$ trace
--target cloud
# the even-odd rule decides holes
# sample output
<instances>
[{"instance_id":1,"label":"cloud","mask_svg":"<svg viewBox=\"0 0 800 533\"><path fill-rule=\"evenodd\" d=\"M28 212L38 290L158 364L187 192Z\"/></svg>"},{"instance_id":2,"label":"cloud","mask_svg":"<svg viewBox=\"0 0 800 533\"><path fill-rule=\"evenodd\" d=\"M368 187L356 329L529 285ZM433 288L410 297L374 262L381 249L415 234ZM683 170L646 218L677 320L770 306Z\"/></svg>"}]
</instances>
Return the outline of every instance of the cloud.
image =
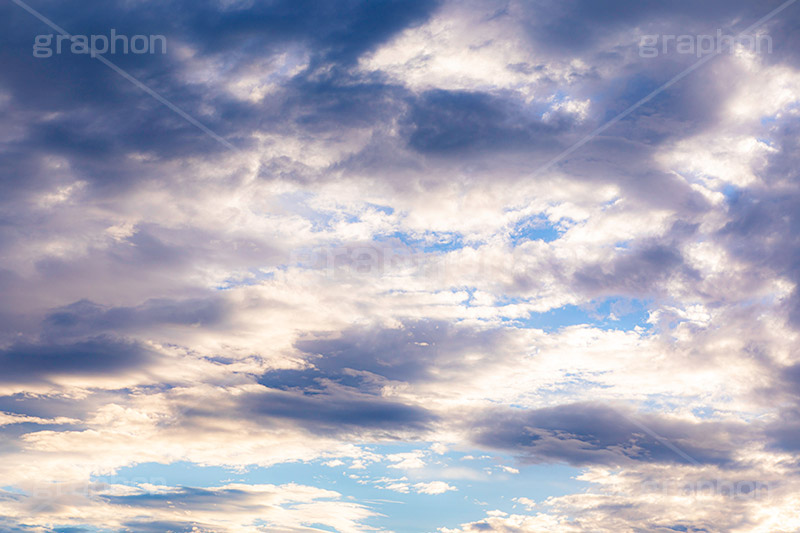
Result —
<instances>
[{"instance_id":1,"label":"cloud","mask_svg":"<svg viewBox=\"0 0 800 533\"><path fill-rule=\"evenodd\" d=\"M472 438L476 444L513 451L529 462L554 462L563 461L578 465L628 465L633 461L662 463L729 465L733 464L736 447L735 436L746 431L746 426L729 426L713 423L696 423L649 415L638 415L606 405L584 403L529 410L514 410L498 411L472 423Z\"/></svg>"},{"instance_id":2,"label":"cloud","mask_svg":"<svg viewBox=\"0 0 800 533\"><path fill-rule=\"evenodd\" d=\"M337 530L355 532L368 530L361 522L374 514L366 507L341 500L341 494L298 484L271 485L247 484L230 484L222 486L204 488L155 485L129 486L109 485L90 488L90 494L73 494L71 504L82 508L82 516L71 515L67 507L38 508L39 517L66 525L73 525L80 530L82 525L101 520L105 520L105 527L114 527L121 530L154 531L168 529L178 531L239 531L256 532L264 527L283 532L307 531L314 524L337 528ZM35 510L35 502L30 502L23 499L23 504ZM11 509L5 504L6 513ZM176 517L175 509L181 510Z\"/></svg>"},{"instance_id":3,"label":"cloud","mask_svg":"<svg viewBox=\"0 0 800 533\"><path fill-rule=\"evenodd\" d=\"M384 430L388 432L412 430L422 431L436 419L436 415L423 408L389 400L382 400L370 395L308 394L273 391L264 391L249 395L242 399L240 406L254 415L284 419L298 424L314 433L331 434L362 430Z\"/></svg>"},{"instance_id":4,"label":"cloud","mask_svg":"<svg viewBox=\"0 0 800 533\"><path fill-rule=\"evenodd\" d=\"M7 383L39 381L62 376L79 375L88 376L121 373L127 370L140 368L155 359L155 354L152 350L134 342L100 336L81 342L58 344L16 344L0 351L0 364L5 368L1 380Z\"/></svg>"},{"instance_id":5,"label":"cloud","mask_svg":"<svg viewBox=\"0 0 800 533\"><path fill-rule=\"evenodd\" d=\"M425 466L425 462L423 461L424 453L419 451L410 452L393 454L388 455L386 458L394 464L389 465L389 468L401 469L404 470L421 468Z\"/></svg>"},{"instance_id":6,"label":"cloud","mask_svg":"<svg viewBox=\"0 0 800 533\"><path fill-rule=\"evenodd\" d=\"M722 54L605 129L604 125L697 60L695 55L640 56L642 35L736 33L781 4L734 1L572 1L254 2L227 1L107 3L85 11L68 2L38 2L34 7L72 33L164 34L167 54L119 55L109 59L234 145L231 151L96 60L65 53L45 59L31 57L32 38L51 29L11 2L0 7L9 29L0 37L0 67L13 74L0 83L3 142L0 151L0 397L1 529L181 531L362 531L405 528L374 494L389 488L407 504L410 529L453 531L715 530L796 531L798 406L795 343L800 318L796 167L798 102L797 5L788 7L760 28L775 44L772 54ZM179 463L194 469L319 468L305 484L216 483L97 487L92 480L130 466ZM457 489L424 473L449 471L450 453L497 456L492 464L504 481L458 486L459 496L499 508L484 515L464 506L431 524L410 499ZM522 463L572 465L589 489L519 493L530 469L504 465ZM353 479L321 464L358 470ZM411 479L381 478L401 468ZM511 499L536 511L503 507ZM498 503L479 491L491 486ZM754 484L758 497L739 491Z\"/></svg>"},{"instance_id":7,"label":"cloud","mask_svg":"<svg viewBox=\"0 0 800 533\"><path fill-rule=\"evenodd\" d=\"M414 484L416 491L422 494L429 494L431 495L442 494L448 491L453 491L457 489L445 482L439 481L433 481L431 482L422 482Z\"/></svg>"},{"instance_id":8,"label":"cloud","mask_svg":"<svg viewBox=\"0 0 800 533\"><path fill-rule=\"evenodd\" d=\"M552 145L552 137L567 126L543 122L532 117L526 119L523 109L515 109L510 102L482 93L440 91L427 92L412 106L409 117L411 131L408 142L411 147L419 152L435 154L472 154L486 150L535 149L543 144Z\"/></svg>"},{"instance_id":9,"label":"cloud","mask_svg":"<svg viewBox=\"0 0 800 533\"><path fill-rule=\"evenodd\" d=\"M71 335L91 333L101 331L115 331L145 328L149 326L164 324L174 324L192 326L210 327L221 321L225 315L224 303L218 299L179 301L165 299L147 300L142 306L133 308L125 307L107 308L87 300L83 300L52 311L45 319L45 324L62 335L67 332Z\"/></svg>"},{"instance_id":10,"label":"cloud","mask_svg":"<svg viewBox=\"0 0 800 533\"><path fill-rule=\"evenodd\" d=\"M340 332L337 338L301 339L296 344L297 348L307 354L315 369L294 372L295 376L308 376L304 379L325 378L339 380L346 384L361 383L370 385L364 374L379 376L392 381L410 381L417 382L441 378L442 374L463 372L469 365L468 355L482 352L488 356L503 343L505 334L502 330L475 330L464 327L456 327L446 322L433 320L411 322L395 328L380 328L356 327ZM291 384L292 373L286 371L277 381L285 387Z\"/></svg>"}]
</instances>

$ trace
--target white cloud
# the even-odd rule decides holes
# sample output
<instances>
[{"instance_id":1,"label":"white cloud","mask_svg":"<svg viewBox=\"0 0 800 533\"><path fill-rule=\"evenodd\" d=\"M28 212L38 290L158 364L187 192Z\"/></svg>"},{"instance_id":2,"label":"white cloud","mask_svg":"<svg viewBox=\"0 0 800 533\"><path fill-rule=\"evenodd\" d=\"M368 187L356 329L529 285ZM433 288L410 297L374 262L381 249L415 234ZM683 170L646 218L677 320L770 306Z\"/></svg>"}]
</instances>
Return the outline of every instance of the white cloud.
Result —
<instances>
[{"instance_id":1,"label":"white cloud","mask_svg":"<svg viewBox=\"0 0 800 533\"><path fill-rule=\"evenodd\" d=\"M418 493L435 495L436 494L441 494L450 491L455 491L457 488L448 484L448 483L441 481L433 481L429 482L421 482L413 485L415 489Z\"/></svg>"}]
</instances>

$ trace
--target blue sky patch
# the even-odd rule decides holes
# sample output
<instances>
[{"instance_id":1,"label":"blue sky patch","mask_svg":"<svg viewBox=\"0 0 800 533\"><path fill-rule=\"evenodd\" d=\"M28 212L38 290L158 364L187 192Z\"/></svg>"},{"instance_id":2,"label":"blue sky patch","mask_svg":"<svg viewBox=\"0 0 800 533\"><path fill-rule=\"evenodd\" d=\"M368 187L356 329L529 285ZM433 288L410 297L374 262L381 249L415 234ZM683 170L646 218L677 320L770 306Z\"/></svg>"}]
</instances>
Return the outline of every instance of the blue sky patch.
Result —
<instances>
[{"instance_id":1,"label":"blue sky patch","mask_svg":"<svg viewBox=\"0 0 800 533\"><path fill-rule=\"evenodd\" d=\"M383 460L376 462L364 461L364 468L353 468L353 460L342 458L340 465L327 466L334 458L302 463L286 463L268 467L250 467L243 471L183 462L168 464L146 463L120 469L115 475L97 477L95 481L111 484L137 485L143 483L162 484L170 486L208 488L232 483L280 485L290 483L304 484L338 492L345 501L353 499L386 516L370 519L368 524L378 527L389 528L398 533L418 533L422 531L435 531L439 526L454 527L463 522L481 519L488 510L499 509L509 513L526 511L512 498L523 497L540 503L548 497L578 492L587 488L590 484L575 479L582 470L570 466L554 464L529 465L519 464L511 455L475 450L465 452L449 451L441 455L432 452L428 447L431 443L420 443L416 446L407 444L363 446L365 450L384 456ZM420 452L425 467L407 470L391 468L399 463L385 458L391 454ZM442 481L455 488L440 494L419 493L421 484ZM406 492L390 489L391 485L406 488ZM503 484L504 491L496 491L497 483Z\"/></svg>"},{"instance_id":2,"label":"blue sky patch","mask_svg":"<svg viewBox=\"0 0 800 533\"><path fill-rule=\"evenodd\" d=\"M546 242L551 242L557 240L563 231L553 224L543 215L538 215L526 218L517 222L509 233L509 239L513 247L528 241L539 240Z\"/></svg>"},{"instance_id":3,"label":"blue sky patch","mask_svg":"<svg viewBox=\"0 0 800 533\"><path fill-rule=\"evenodd\" d=\"M510 321L527 328L542 329L546 331L555 331L564 327L578 325L587 325L607 330L631 330L638 326L645 328L651 326L647 323L648 315L646 304L640 300L623 298L609 298L599 302L594 302L584 306L568 305L540 313L531 313L529 318Z\"/></svg>"}]
</instances>

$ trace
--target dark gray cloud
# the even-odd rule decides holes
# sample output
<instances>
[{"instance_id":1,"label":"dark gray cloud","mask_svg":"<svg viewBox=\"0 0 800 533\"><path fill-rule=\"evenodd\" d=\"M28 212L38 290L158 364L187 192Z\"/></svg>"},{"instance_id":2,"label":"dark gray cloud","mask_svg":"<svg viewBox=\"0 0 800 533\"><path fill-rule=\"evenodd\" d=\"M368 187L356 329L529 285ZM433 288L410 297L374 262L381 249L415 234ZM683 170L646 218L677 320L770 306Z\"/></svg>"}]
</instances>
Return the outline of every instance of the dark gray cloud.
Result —
<instances>
[{"instance_id":1,"label":"dark gray cloud","mask_svg":"<svg viewBox=\"0 0 800 533\"><path fill-rule=\"evenodd\" d=\"M777 450L794 454L800 453L800 408L796 405L792 407L781 409L777 416L776 420L768 424L765 429L765 434L768 440L768 449ZM800 466L797 462L795 466Z\"/></svg>"},{"instance_id":2,"label":"dark gray cloud","mask_svg":"<svg viewBox=\"0 0 800 533\"><path fill-rule=\"evenodd\" d=\"M340 332L335 339L307 339L298 341L295 346L306 354L313 368L295 371L281 371L275 375L271 373L262 377L262 383L284 388L303 386L320 379L339 381L345 384L369 387L369 383L364 381L364 373L394 381L418 382L456 378L475 364L465 357L470 354L481 355L480 364L485 367L503 358L499 353L505 340L509 338L509 332L502 329L481 330L437 320L410 321L397 328L353 327Z\"/></svg>"},{"instance_id":3,"label":"dark gray cloud","mask_svg":"<svg viewBox=\"0 0 800 533\"><path fill-rule=\"evenodd\" d=\"M207 52L216 52L220 49L244 48L252 53L263 52L276 42L298 41L308 45L319 56L319 60L349 63L405 28L422 22L432 14L440 2L429 0L370 2L351 0L335 5L319 0L307 0L295 1L285 0L266 4L251 4L245 8L221 9L219 4L211 1L192 4L183 25L195 42L202 43Z\"/></svg>"},{"instance_id":4,"label":"dark gray cloud","mask_svg":"<svg viewBox=\"0 0 800 533\"><path fill-rule=\"evenodd\" d=\"M160 325L180 325L209 327L219 324L225 317L228 311L226 303L220 298L211 298L203 299L176 300L168 299L153 299L135 307L106 307L87 300L82 300L52 311L45 319L45 327L49 334L60 336L86 335L99 332L131 330Z\"/></svg>"},{"instance_id":5,"label":"dark gray cloud","mask_svg":"<svg viewBox=\"0 0 800 533\"><path fill-rule=\"evenodd\" d=\"M352 128L366 128L377 129L404 113L407 106L408 91L398 86L390 84L377 76L359 75L340 68L333 68L322 73L308 72L299 74L287 82L282 93L278 95L280 106L268 103L268 113L263 116L258 126L264 129L286 129L282 124L292 123L298 130L316 134L338 132Z\"/></svg>"},{"instance_id":6,"label":"dark gray cloud","mask_svg":"<svg viewBox=\"0 0 800 533\"><path fill-rule=\"evenodd\" d=\"M72 33L108 35L111 28L124 35L164 35L168 43L167 54L114 55L113 62L216 132L244 147L253 132L285 128L287 124L312 129L366 119L365 108L387 103L386 89L374 81L352 78L342 69L404 28L423 22L437 8L438 2L426 0L408 2L374 2L350 1L335 6L319 1L255 3L245 7L225 7L217 2L108 4L89 10L50 1L32 6ZM146 153L155 160L174 160L189 156L211 158L228 150L104 65L88 57L64 53L44 59L32 57L33 36L55 32L15 4L0 6L0 16L10 22L0 45L0 68L14 74L0 83L11 104L3 110L3 117L19 135L4 147L0 156L10 160L0 178L8 194L20 189L30 190L57 183L59 178L39 163L44 155L67 157L73 170L102 192L123 192L133 182L153 178L153 165L125 159L131 152ZM238 101L206 82L187 82L177 49L185 45L197 51L195 59L219 60L231 76L253 68L254 63L276 57L295 44L309 50L312 62L266 105ZM314 74L319 67L325 74Z\"/></svg>"},{"instance_id":7,"label":"dark gray cloud","mask_svg":"<svg viewBox=\"0 0 800 533\"><path fill-rule=\"evenodd\" d=\"M490 149L499 150L541 150L543 146L553 147L555 135L570 127L571 120L567 117L556 117L549 123L533 117L533 111L525 111L516 102L484 93L473 92L436 90L425 93L413 102L408 117L410 134L408 142L411 148L423 153L436 154L472 154Z\"/></svg>"},{"instance_id":8,"label":"dark gray cloud","mask_svg":"<svg viewBox=\"0 0 800 533\"><path fill-rule=\"evenodd\" d=\"M291 422L313 433L325 435L369 433L382 433L388 435L395 435L407 432L425 432L439 417L425 408L355 392L318 392L270 391L248 395L240 400L238 411L247 413L256 420L262 420L269 424L273 418Z\"/></svg>"},{"instance_id":9,"label":"dark gray cloud","mask_svg":"<svg viewBox=\"0 0 800 533\"><path fill-rule=\"evenodd\" d=\"M625 29L638 28L644 33L681 34L714 33L717 28L742 30L782 4L782 0L773 0L757 4L743 0L712 0L705 2L694 2L690 0L679 0L666 4L657 0L616 0L600 3L589 0L539 0L525 5L531 40L553 54L577 54L596 53L600 44L608 40L608 36L616 34Z\"/></svg>"},{"instance_id":10,"label":"dark gray cloud","mask_svg":"<svg viewBox=\"0 0 800 533\"><path fill-rule=\"evenodd\" d=\"M760 396L771 400L770 405L781 405L774 419L765 424L764 430L769 449L792 453L800 452L800 362L791 365L780 367L776 370L769 387L758 390Z\"/></svg>"},{"instance_id":11,"label":"dark gray cloud","mask_svg":"<svg viewBox=\"0 0 800 533\"><path fill-rule=\"evenodd\" d=\"M735 256L747 262L749 275L753 280L763 280L766 275L776 275L785 277L796 283L800 282L800 216L800 190L794 182L796 176L792 176L790 181L784 182L783 191L779 194L759 188L739 191L732 195L729 204L729 222L718 232L718 237ZM794 326L800 325L800 295L795 288L784 305L788 317ZM772 177L782 180L778 174Z\"/></svg>"},{"instance_id":12,"label":"dark gray cloud","mask_svg":"<svg viewBox=\"0 0 800 533\"><path fill-rule=\"evenodd\" d=\"M321 338L301 340L295 346L306 355L310 367L300 370L275 370L260 376L258 382L272 389L264 393L248 396L241 407L248 412L291 420L313 431L325 433L354 429L404 431L408 430L425 431L440 417L419 405L406 404L380 397L381 386L387 380L414 383L444 380L456 381L479 366L484 369L503 360L503 344L510 332L501 329L478 330L433 320L406 323L397 328L356 327L344 330L334 339ZM482 358L467 358L475 353Z\"/></svg>"},{"instance_id":13,"label":"dark gray cloud","mask_svg":"<svg viewBox=\"0 0 800 533\"><path fill-rule=\"evenodd\" d=\"M84 375L88 376L109 375L140 367L154 360L155 355L152 351L136 342L123 340L105 336L98 336L83 341L68 343L35 344L19 343L0 350L0 367L4 370L0 374L0 381L8 383L24 383L41 380L62 375Z\"/></svg>"},{"instance_id":14,"label":"dark gray cloud","mask_svg":"<svg viewBox=\"0 0 800 533\"><path fill-rule=\"evenodd\" d=\"M472 422L472 439L475 444L514 452L527 462L567 462L574 465L629 465L633 462L645 462L733 466L737 440L750 433L746 426L713 422L695 423L673 420L653 414L644 415L632 413L626 408L616 409L605 405L592 403L579 403L532 410L496 410ZM665 442L677 448L678 452L668 446Z\"/></svg>"},{"instance_id":15,"label":"dark gray cloud","mask_svg":"<svg viewBox=\"0 0 800 533\"><path fill-rule=\"evenodd\" d=\"M370 145L363 157L344 162L342 169L363 167L365 158L384 152L373 165L390 181L393 153L407 146L420 153L461 157L486 151L525 152L511 164L521 170L499 169L506 177L536 167L661 84L671 68L660 59L624 65L629 59L603 60L612 73L610 78L576 79L567 90L572 96L592 98L591 120L577 128L572 117L554 115L546 123L539 118L545 104L523 105L513 93L467 92L436 90L418 95L386 82L379 74L357 74L352 62L407 28L422 23L434 14L439 3L421 0L412 2L350 2L334 7L322 2L279 2L225 7L212 1L189 5L169 3L107 4L98 10L76 10L52 1L36 7L72 31L105 33L112 27L126 34L147 33L166 35L170 46L168 55L118 56L113 59L187 112L239 146L250 146L253 134L261 132L303 133L340 132L353 128L389 129L397 119L405 125L398 137L384 137L385 146ZM0 54L0 67L17 74L2 82L11 99L5 118L22 132L0 154L10 160L2 177L9 200L22 190L42 190L68 179L41 165L43 155L67 157L70 168L93 186L92 194L119 194L141 180L170 180L157 163L189 156L214 159L226 149L104 66L86 57L65 54L44 60L31 57L32 36L50 29L11 3L1 8L12 24ZM575 53L597 41L594 32L613 33L669 12L682 22L694 20L699 28L708 20L743 18L758 10L746 2L716 3L702 8L688 1L668 9L655 3L614 2L620 6L601 9L584 2L538 2L525 8L531 12L531 35L537 44ZM658 144L712 124L720 111L719 95L728 88L724 79L710 71L697 73L651 102L611 131L628 139ZM235 77L299 44L313 53L308 67L282 81L265 102L240 101L229 95L212 80L187 82L183 75L186 64L175 51L184 43L197 49L197 59L213 59L228 76ZM262 176L309 178L286 170L280 160L263 161ZM545 80L541 89L548 95L561 88ZM127 156L142 152L154 159L144 163ZM498 2L496 17L509 16ZM648 188L663 182L647 176Z\"/></svg>"},{"instance_id":16,"label":"dark gray cloud","mask_svg":"<svg viewBox=\"0 0 800 533\"><path fill-rule=\"evenodd\" d=\"M621 253L608 264L594 264L581 267L574 275L574 282L589 294L616 293L631 295L652 295L662 290L664 283L674 276L700 280L700 275L685 263L679 250L674 246L657 243L643 246L639 249Z\"/></svg>"}]
</instances>

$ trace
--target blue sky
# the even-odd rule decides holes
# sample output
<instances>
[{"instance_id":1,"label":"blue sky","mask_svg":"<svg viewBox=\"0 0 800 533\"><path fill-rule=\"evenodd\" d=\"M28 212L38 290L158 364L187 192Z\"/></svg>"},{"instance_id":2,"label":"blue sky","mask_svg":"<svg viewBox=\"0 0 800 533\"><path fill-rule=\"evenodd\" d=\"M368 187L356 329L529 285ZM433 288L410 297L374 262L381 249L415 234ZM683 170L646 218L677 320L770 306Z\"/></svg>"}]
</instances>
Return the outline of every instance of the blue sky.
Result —
<instances>
[{"instance_id":1,"label":"blue sky","mask_svg":"<svg viewBox=\"0 0 800 533\"><path fill-rule=\"evenodd\" d=\"M0 532L369 533L799 531L796 496L800 488L800 364L796 348L800 323L800 188L797 177L800 64L797 31L800 1L514 0L233 0L106 2L88 6L69 0L11 0L1 4L0 144ZM730 37L737 45L699 52ZM748 35L769 47L748 48Z\"/></svg>"},{"instance_id":2,"label":"blue sky","mask_svg":"<svg viewBox=\"0 0 800 533\"><path fill-rule=\"evenodd\" d=\"M540 503L550 496L559 496L583 490L588 484L576 479L581 470L563 465L519 465L507 454L481 455L481 449L473 453L454 453L436 454L432 461L435 470L460 469L456 475L468 478L453 482L452 489L437 495L420 494L412 487L406 493L404 485L423 484L430 474L413 472L403 475L384 464L371 465L365 469L352 469L349 464L329 466L323 461L281 464L266 468L256 468L241 472L221 467L200 467L191 463L174 463L170 464L148 463L121 469L115 475L99 477L99 481L110 484L126 484L157 481L178 486L213 487L232 482L258 484L278 484L297 483L316 486L336 491L362 502L369 502L382 515L369 520L369 525L391 529L398 532L435 531L441 526L457 526L463 519L466 508L476 520L482 518L485 510L500 509L509 513L526 508L524 504L514 501L518 494ZM423 449L431 443L417 443L413 445L382 445L369 447L371 451L389 455ZM496 491L498 483L504 485L504 492ZM511 473L503 470L503 466L513 469ZM397 481L405 477L407 482Z\"/></svg>"}]
</instances>

